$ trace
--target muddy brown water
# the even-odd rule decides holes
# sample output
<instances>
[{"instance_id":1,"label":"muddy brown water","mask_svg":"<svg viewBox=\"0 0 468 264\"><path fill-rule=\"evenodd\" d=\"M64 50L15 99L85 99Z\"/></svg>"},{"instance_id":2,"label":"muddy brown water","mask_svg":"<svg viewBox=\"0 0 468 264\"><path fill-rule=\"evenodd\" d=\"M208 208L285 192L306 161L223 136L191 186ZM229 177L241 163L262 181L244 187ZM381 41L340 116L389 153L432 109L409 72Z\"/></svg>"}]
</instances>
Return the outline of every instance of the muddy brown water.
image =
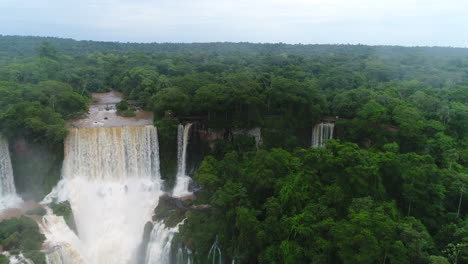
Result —
<instances>
[{"instance_id":1,"label":"muddy brown water","mask_svg":"<svg viewBox=\"0 0 468 264\"><path fill-rule=\"evenodd\" d=\"M9 208L1 211L0 214L0 222L4 220L7 220L13 218L18 218L24 215L28 211L37 209L43 206L41 206L41 205L36 202L32 200L28 201L26 201L22 203L17 207L19 208ZM37 216L27 215L27 216L32 218L37 221L40 221L41 217Z\"/></svg>"},{"instance_id":2,"label":"muddy brown water","mask_svg":"<svg viewBox=\"0 0 468 264\"><path fill-rule=\"evenodd\" d=\"M92 95L93 101L94 101L99 104L115 104L121 101L123 97L122 93L114 90L111 91L106 93L93 93Z\"/></svg>"},{"instance_id":3,"label":"muddy brown water","mask_svg":"<svg viewBox=\"0 0 468 264\"><path fill-rule=\"evenodd\" d=\"M86 117L73 120L68 123L68 128L83 128L106 127L138 126L153 125L153 113L145 111L137 111L135 117L126 117L118 116L115 104L122 100L122 94L116 91L112 91L107 93L93 93L92 95L94 103L89 106L89 113Z\"/></svg>"}]
</instances>

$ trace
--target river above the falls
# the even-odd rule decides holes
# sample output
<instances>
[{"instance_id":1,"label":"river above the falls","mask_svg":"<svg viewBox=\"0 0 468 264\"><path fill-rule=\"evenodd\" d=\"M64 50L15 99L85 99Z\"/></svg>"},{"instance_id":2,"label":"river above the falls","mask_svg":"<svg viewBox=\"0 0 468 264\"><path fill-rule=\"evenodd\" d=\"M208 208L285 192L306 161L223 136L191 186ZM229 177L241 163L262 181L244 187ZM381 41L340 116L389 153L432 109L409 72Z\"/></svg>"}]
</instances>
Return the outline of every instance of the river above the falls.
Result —
<instances>
[{"instance_id":1,"label":"river above the falls","mask_svg":"<svg viewBox=\"0 0 468 264\"><path fill-rule=\"evenodd\" d=\"M122 100L122 94L114 90L106 93L92 93L93 102L89 107L89 112L87 116L72 120L68 125L71 128L117 127L128 126L144 126L153 124L153 112L137 110L135 113L137 115L133 117L124 117L117 115L116 104Z\"/></svg>"}]
</instances>

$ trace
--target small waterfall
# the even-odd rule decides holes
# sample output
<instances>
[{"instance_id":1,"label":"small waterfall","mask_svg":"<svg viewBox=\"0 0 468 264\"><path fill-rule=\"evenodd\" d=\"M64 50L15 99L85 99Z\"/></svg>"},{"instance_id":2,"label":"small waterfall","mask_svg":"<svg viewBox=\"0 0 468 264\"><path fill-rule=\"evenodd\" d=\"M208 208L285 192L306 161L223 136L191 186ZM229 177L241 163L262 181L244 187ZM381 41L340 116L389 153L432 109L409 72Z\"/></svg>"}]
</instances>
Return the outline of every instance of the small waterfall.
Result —
<instances>
[{"instance_id":1,"label":"small waterfall","mask_svg":"<svg viewBox=\"0 0 468 264\"><path fill-rule=\"evenodd\" d=\"M16 189L14 184L14 180L13 171L12 167L7 139L0 134L0 210L1 210L18 206L22 201L16 194Z\"/></svg>"},{"instance_id":2,"label":"small waterfall","mask_svg":"<svg viewBox=\"0 0 468 264\"><path fill-rule=\"evenodd\" d=\"M10 256L9 259L9 263L12 264L34 264L34 262L29 259L28 259L21 253L18 255Z\"/></svg>"},{"instance_id":3,"label":"small waterfall","mask_svg":"<svg viewBox=\"0 0 468 264\"><path fill-rule=\"evenodd\" d=\"M178 127L178 166L176 178L176 183L172 193L173 197L181 197L186 196L192 194L189 191L189 187L191 179L186 173L186 169L187 149L189 138L189 134L192 123L189 123L185 125L180 124Z\"/></svg>"},{"instance_id":4,"label":"small waterfall","mask_svg":"<svg viewBox=\"0 0 468 264\"><path fill-rule=\"evenodd\" d=\"M41 229L47 238L46 242L52 250L47 256L48 264L76 263L97 264L132 264L137 262L138 247L142 241L145 224L150 220L154 209L158 204L160 193L159 151L156 127L151 126L137 127L83 128L71 130L65 142L65 155L62 171L62 179L50 194L44 199L43 203L69 201L72 209L77 231L77 235L68 227L62 217L56 216L49 212L43 219Z\"/></svg>"},{"instance_id":5,"label":"small waterfall","mask_svg":"<svg viewBox=\"0 0 468 264\"><path fill-rule=\"evenodd\" d=\"M150 240L148 246L145 258L145 264L170 264L174 262L171 259L171 255L172 239L175 233L179 232L179 226L185 221L183 221L172 228L166 227L162 221L157 222L153 222L154 226L150 236ZM188 264L187 262L183 264Z\"/></svg>"},{"instance_id":6,"label":"small waterfall","mask_svg":"<svg viewBox=\"0 0 468 264\"><path fill-rule=\"evenodd\" d=\"M193 262L192 255L192 251L188 248L185 246L180 245L177 252L175 264L192 264Z\"/></svg>"},{"instance_id":7,"label":"small waterfall","mask_svg":"<svg viewBox=\"0 0 468 264\"><path fill-rule=\"evenodd\" d=\"M218 245L218 236L216 236L216 240L215 241L211 247L208 254L208 260L211 261L212 264L223 264L222 254L221 250Z\"/></svg>"},{"instance_id":8,"label":"small waterfall","mask_svg":"<svg viewBox=\"0 0 468 264\"><path fill-rule=\"evenodd\" d=\"M334 123L324 122L322 122L314 126L312 133L312 146L313 148L324 147L326 143L326 141L333 138L334 127Z\"/></svg>"}]
</instances>

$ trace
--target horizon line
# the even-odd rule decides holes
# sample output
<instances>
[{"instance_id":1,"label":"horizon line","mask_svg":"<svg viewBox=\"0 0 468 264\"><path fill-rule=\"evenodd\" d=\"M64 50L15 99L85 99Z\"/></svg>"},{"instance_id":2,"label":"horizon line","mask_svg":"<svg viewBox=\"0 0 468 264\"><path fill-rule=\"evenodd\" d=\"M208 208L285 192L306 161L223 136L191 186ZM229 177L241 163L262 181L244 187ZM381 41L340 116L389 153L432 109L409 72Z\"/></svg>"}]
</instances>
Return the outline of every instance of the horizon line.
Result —
<instances>
[{"instance_id":1,"label":"horizon line","mask_svg":"<svg viewBox=\"0 0 468 264\"><path fill-rule=\"evenodd\" d=\"M82 39L67 37L56 36L32 35L5 35L0 33L0 37L22 37L45 38L50 38L57 39L70 40L80 42L102 42L106 43L127 44L204 44L223 43L246 44L258 44L256 45L267 44L297 45L301 45L305 46L309 45L340 46L358 46L381 47L392 47L415 48L436 48L459 49L468 49L468 47L456 46L415 46L396 44L375 44L353 43L301 43L273 42L261 42L239 41L238 42L232 41L221 41L223 40L216 41L196 42L198 41L186 42L169 42L165 41L161 42L154 41L150 42L125 41L113 40L102 40Z\"/></svg>"}]
</instances>

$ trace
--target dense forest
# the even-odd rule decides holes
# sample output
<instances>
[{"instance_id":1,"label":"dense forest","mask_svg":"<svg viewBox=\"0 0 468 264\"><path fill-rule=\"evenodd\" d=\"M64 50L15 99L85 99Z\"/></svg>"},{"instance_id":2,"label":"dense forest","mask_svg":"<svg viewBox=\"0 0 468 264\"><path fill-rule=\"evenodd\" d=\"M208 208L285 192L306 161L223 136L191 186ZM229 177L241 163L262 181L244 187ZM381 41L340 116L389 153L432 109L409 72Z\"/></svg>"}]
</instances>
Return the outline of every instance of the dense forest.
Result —
<instances>
[{"instance_id":1,"label":"dense forest","mask_svg":"<svg viewBox=\"0 0 468 264\"><path fill-rule=\"evenodd\" d=\"M257 149L253 140L218 140L195 171L193 178L200 187L194 204L210 206L205 210L184 212L181 218L185 220L174 243L181 243L193 252L196 263L204 263L215 238L226 260L245 263L468 263L468 49L347 45L301 45L234 43L148 44L93 42L52 38L0 36L0 131L11 139L23 138L54 150L60 149L67 134L66 121L86 114L92 93L114 89L122 92L127 100L138 101L142 108L154 112L156 126L162 129L175 119L186 120L193 116L202 117L204 125L213 128L262 128L263 144ZM311 127L326 116L339 117L335 127L340 131L338 139L328 141L325 148L310 148Z\"/></svg>"}]
</instances>

